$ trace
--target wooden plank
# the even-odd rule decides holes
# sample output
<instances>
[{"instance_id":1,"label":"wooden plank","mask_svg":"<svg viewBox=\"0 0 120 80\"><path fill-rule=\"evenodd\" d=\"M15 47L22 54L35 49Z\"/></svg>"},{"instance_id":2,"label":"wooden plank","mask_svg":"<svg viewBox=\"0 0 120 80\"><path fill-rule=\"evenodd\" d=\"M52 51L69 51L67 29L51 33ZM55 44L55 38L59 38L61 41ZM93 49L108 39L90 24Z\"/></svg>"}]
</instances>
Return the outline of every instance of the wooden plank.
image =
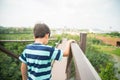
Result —
<instances>
[{"instance_id":1,"label":"wooden plank","mask_svg":"<svg viewBox=\"0 0 120 80\"><path fill-rule=\"evenodd\" d=\"M77 72L76 71L77 76L75 80L101 80L101 79L98 74L93 67L89 61L84 54L80 48L77 44L78 43L73 43L72 42L71 47L72 52L75 65L76 70Z\"/></svg>"},{"instance_id":2,"label":"wooden plank","mask_svg":"<svg viewBox=\"0 0 120 80\"><path fill-rule=\"evenodd\" d=\"M61 61L55 61L54 65L52 69L52 80L66 80L66 76L65 69L66 71L67 58L65 57L63 57Z\"/></svg>"}]
</instances>

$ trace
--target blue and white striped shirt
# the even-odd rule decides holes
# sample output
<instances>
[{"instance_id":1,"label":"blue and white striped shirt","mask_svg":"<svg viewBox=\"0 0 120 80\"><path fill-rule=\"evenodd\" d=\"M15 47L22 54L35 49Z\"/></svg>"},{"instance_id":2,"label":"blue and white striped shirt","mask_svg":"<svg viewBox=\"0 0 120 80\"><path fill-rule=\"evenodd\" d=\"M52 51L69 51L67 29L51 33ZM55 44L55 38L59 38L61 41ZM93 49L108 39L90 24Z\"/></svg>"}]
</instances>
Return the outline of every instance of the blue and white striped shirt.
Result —
<instances>
[{"instance_id":1,"label":"blue and white striped shirt","mask_svg":"<svg viewBox=\"0 0 120 80\"><path fill-rule=\"evenodd\" d=\"M19 58L23 63L27 64L28 72L28 80L50 80L51 78L51 62L54 60L61 60L63 55L63 52L62 54L61 50L54 48L50 46L44 45L37 43L33 43L35 44L31 44L27 45L25 49Z\"/></svg>"}]
</instances>

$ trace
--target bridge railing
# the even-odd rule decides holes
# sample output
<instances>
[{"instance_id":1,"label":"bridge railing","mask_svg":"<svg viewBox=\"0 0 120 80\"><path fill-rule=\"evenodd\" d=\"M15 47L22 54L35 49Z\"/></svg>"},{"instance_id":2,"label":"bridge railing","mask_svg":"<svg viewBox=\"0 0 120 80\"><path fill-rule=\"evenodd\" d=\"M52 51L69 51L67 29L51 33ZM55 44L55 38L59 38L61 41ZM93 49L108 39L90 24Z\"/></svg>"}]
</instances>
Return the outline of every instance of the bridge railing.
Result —
<instances>
[{"instance_id":1,"label":"bridge railing","mask_svg":"<svg viewBox=\"0 0 120 80\"><path fill-rule=\"evenodd\" d=\"M75 71L75 79L73 80L101 80L100 76L98 74L94 68L91 64L89 60L87 58L83 52L85 49L86 48L83 48L84 50L81 49L80 46L82 47L82 45L79 46L77 43L71 43L71 52L68 58L67 63L66 71L67 75L67 80L70 80L72 72L71 70L73 69L71 69L73 64L72 63L72 59L74 61ZM82 41L85 42L85 38L80 38L84 40ZM85 35L84 33L83 35Z\"/></svg>"}]
</instances>

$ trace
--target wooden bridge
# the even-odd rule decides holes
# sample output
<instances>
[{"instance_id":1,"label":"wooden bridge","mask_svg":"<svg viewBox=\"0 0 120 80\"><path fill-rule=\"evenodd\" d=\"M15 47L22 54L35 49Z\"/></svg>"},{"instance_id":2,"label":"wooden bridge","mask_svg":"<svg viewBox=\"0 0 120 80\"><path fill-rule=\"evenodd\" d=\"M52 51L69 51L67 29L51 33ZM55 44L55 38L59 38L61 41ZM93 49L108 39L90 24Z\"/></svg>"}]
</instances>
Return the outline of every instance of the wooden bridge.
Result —
<instances>
[{"instance_id":1,"label":"wooden bridge","mask_svg":"<svg viewBox=\"0 0 120 80\"><path fill-rule=\"evenodd\" d=\"M93 66L91 64L87 58L84 53L85 51L85 46L86 42L85 41L86 37L82 37L87 35L85 34L81 34L81 38L80 47L79 46L77 43L71 43L71 52L69 56L70 57L63 57L62 61L58 62L59 61L54 61L52 71L52 80L101 80L100 76L98 74L95 70ZM4 52L10 56L14 57L14 58L18 59L18 56L17 56L11 52L1 46L0 45L0 50ZM67 40L65 39L63 39L61 43L57 45L57 48L64 50L65 45ZM72 72L73 74L72 69L72 64L73 66L72 62L74 62L75 72L74 70L75 75L71 77Z\"/></svg>"}]
</instances>

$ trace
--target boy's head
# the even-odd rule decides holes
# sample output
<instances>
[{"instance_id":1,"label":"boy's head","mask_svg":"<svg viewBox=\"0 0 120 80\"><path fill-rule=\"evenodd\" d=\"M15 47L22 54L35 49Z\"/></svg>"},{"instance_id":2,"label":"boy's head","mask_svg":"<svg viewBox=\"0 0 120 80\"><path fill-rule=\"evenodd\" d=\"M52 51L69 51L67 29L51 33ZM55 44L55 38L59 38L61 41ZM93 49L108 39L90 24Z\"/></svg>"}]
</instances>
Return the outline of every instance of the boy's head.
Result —
<instances>
[{"instance_id":1,"label":"boy's head","mask_svg":"<svg viewBox=\"0 0 120 80\"><path fill-rule=\"evenodd\" d=\"M37 38L44 38L47 34L49 38L50 34L50 30L49 27L45 24L41 23L37 23L38 24L35 24L33 31L34 33L34 37Z\"/></svg>"},{"instance_id":2,"label":"boy's head","mask_svg":"<svg viewBox=\"0 0 120 80\"><path fill-rule=\"evenodd\" d=\"M37 38L42 38L47 34L49 34L50 37L50 30L48 26L46 24L38 23L39 24L35 24L34 29L34 37Z\"/></svg>"}]
</instances>

